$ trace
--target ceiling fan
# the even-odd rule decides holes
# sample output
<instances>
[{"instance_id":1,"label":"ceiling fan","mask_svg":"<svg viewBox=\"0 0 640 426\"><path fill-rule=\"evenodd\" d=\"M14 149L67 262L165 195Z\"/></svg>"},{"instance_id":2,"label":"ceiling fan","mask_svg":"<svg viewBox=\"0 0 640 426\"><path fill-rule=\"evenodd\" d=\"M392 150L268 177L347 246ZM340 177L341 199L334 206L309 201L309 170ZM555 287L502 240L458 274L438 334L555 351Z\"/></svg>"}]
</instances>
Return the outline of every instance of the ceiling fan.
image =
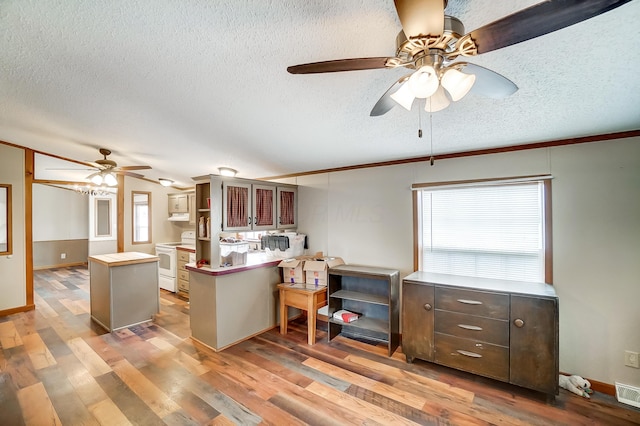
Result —
<instances>
[{"instance_id":1,"label":"ceiling fan","mask_svg":"<svg viewBox=\"0 0 640 426\"><path fill-rule=\"evenodd\" d=\"M393 0L402 28L396 39L396 55L392 57L374 57L332 60L291 66L286 69L290 74L305 74L404 67L414 71L400 78L385 92L372 109L370 116L384 115L398 103L410 111L416 97L425 100L425 110L429 112L439 111L465 96L469 91L492 98L504 98L516 92L518 88L511 80L489 69L463 61L455 62L461 57L469 57L489 52L544 35L594 17L623 5L632 0L548 0L519 11L465 34L464 26L458 19L444 14L448 0Z\"/></svg>"},{"instance_id":2,"label":"ceiling fan","mask_svg":"<svg viewBox=\"0 0 640 426\"><path fill-rule=\"evenodd\" d=\"M97 185L101 185L114 186L118 184L115 175L125 175L138 178L145 177L142 175L131 171L134 170L140 170L151 169L151 167L146 165L134 166L118 166L116 162L107 158L111 153L110 149L100 148L99 151L103 158L88 163L94 167L86 169L95 172L85 178ZM80 170L78 169L48 169L51 170Z\"/></svg>"}]
</instances>

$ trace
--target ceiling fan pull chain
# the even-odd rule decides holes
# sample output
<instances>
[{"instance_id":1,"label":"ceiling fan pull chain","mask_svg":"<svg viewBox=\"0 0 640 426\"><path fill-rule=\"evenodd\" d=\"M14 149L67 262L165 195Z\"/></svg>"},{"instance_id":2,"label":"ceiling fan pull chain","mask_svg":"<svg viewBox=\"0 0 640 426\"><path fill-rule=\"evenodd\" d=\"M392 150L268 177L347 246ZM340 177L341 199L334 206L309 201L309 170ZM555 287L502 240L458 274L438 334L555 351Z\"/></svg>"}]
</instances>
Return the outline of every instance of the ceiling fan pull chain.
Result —
<instances>
[{"instance_id":1,"label":"ceiling fan pull chain","mask_svg":"<svg viewBox=\"0 0 640 426\"><path fill-rule=\"evenodd\" d=\"M421 138L422 138L422 134L423 134L422 130L421 119L421 109L423 109L419 107L418 110L419 126L418 133L418 137Z\"/></svg>"}]
</instances>

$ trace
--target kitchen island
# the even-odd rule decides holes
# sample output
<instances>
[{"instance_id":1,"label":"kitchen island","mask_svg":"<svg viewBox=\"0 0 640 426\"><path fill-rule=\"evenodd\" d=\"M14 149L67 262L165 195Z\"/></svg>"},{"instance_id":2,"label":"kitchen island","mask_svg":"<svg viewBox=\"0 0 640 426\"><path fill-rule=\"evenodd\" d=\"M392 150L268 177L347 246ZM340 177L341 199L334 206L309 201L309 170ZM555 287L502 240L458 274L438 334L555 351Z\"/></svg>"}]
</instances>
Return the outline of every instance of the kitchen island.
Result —
<instances>
[{"instance_id":1,"label":"kitchen island","mask_svg":"<svg viewBox=\"0 0 640 426\"><path fill-rule=\"evenodd\" d=\"M159 311L158 257L144 253L134 252L108 254L89 256L91 318L107 330L112 331L151 320Z\"/></svg>"},{"instance_id":2,"label":"kitchen island","mask_svg":"<svg viewBox=\"0 0 640 426\"><path fill-rule=\"evenodd\" d=\"M222 350L227 347L261 333L274 327L278 324L277 304L278 296L277 286L281 281L278 265L281 260L261 253L250 253L247 257L247 263L243 265L213 268L206 266L199 268L194 264L187 264L186 268L190 274L190 319L192 338L216 351Z\"/></svg>"}]
</instances>

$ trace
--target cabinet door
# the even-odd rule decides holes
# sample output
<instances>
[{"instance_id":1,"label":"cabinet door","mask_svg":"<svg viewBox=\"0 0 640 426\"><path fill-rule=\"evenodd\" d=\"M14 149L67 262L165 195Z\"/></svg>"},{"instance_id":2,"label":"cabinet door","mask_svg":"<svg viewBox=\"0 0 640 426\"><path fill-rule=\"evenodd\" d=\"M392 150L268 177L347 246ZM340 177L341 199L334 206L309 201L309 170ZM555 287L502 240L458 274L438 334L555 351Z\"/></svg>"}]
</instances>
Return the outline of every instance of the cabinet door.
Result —
<instances>
[{"instance_id":1,"label":"cabinet door","mask_svg":"<svg viewBox=\"0 0 640 426\"><path fill-rule=\"evenodd\" d=\"M556 298L541 298L517 295L511 295L510 336L510 383L552 394L558 394L558 376L559 372L558 359L558 303Z\"/></svg>"},{"instance_id":2,"label":"cabinet door","mask_svg":"<svg viewBox=\"0 0 640 426\"><path fill-rule=\"evenodd\" d=\"M189 193L187 199L188 197L189 224L191 225L195 225L196 221L196 198L195 193Z\"/></svg>"},{"instance_id":3,"label":"cabinet door","mask_svg":"<svg viewBox=\"0 0 640 426\"><path fill-rule=\"evenodd\" d=\"M408 281L403 281L402 308L402 350L406 357L408 362L412 362L415 357L432 362L434 358L434 287L430 285L419 284Z\"/></svg>"},{"instance_id":4,"label":"cabinet door","mask_svg":"<svg viewBox=\"0 0 640 426\"><path fill-rule=\"evenodd\" d=\"M223 182L223 230L243 231L252 230L251 215L252 211L251 200L251 184L247 184L234 182Z\"/></svg>"},{"instance_id":5,"label":"cabinet door","mask_svg":"<svg viewBox=\"0 0 640 426\"><path fill-rule=\"evenodd\" d=\"M277 228L280 229L295 228L297 225L297 188L281 187L277 187Z\"/></svg>"},{"instance_id":6,"label":"cabinet door","mask_svg":"<svg viewBox=\"0 0 640 426\"><path fill-rule=\"evenodd\" d=\"M168 196L169 208L169 214L176 213L188 213L188 202L186 194L173 194Z\"/></svg>"},{"instance_id":7,"label":"cabinet door","mask_svg":"<svg viewBox=\"0 0 640 426\"><path fill-rule=\"evenodd\" d=\"M253 213L252 226L253 230L271 230L276 228L275 224L276 216L276 206L275 202L276 198L276 186L252 185L253 203Z\"/></svg>"}]
</instances>

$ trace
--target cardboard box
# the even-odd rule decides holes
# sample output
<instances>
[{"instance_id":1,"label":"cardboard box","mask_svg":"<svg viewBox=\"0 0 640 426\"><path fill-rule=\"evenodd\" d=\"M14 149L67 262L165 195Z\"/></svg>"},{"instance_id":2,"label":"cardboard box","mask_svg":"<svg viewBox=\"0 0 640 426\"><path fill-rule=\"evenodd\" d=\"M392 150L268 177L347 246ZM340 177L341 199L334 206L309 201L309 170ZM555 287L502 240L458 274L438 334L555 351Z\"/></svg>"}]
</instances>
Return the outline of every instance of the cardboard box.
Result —
<instances>
[{"instance_id":1,"label":"cardboard box","mask_svg":"<svg viewBox=\"0 0 640 426\"><path fill-rule=\"evenodd\" d=\"M304 283L305 281L304 270L303 272L304 259L290 258L281 261L278 266L282 268L283 283Z\"/></svg>"},{"instance_id":2,"label":"cardboard box","mask_svg":"<svg viewBox=\"0 0 640 426\"><path fill-rule=\"evenodd\" d=\"M308 284L312 284L320 286L326 286L328 277L328 268L344 264L344 261L338 257L327 257L321 260L308 260L304 263L305 281Z\"/></svg>"}]
</instances>

